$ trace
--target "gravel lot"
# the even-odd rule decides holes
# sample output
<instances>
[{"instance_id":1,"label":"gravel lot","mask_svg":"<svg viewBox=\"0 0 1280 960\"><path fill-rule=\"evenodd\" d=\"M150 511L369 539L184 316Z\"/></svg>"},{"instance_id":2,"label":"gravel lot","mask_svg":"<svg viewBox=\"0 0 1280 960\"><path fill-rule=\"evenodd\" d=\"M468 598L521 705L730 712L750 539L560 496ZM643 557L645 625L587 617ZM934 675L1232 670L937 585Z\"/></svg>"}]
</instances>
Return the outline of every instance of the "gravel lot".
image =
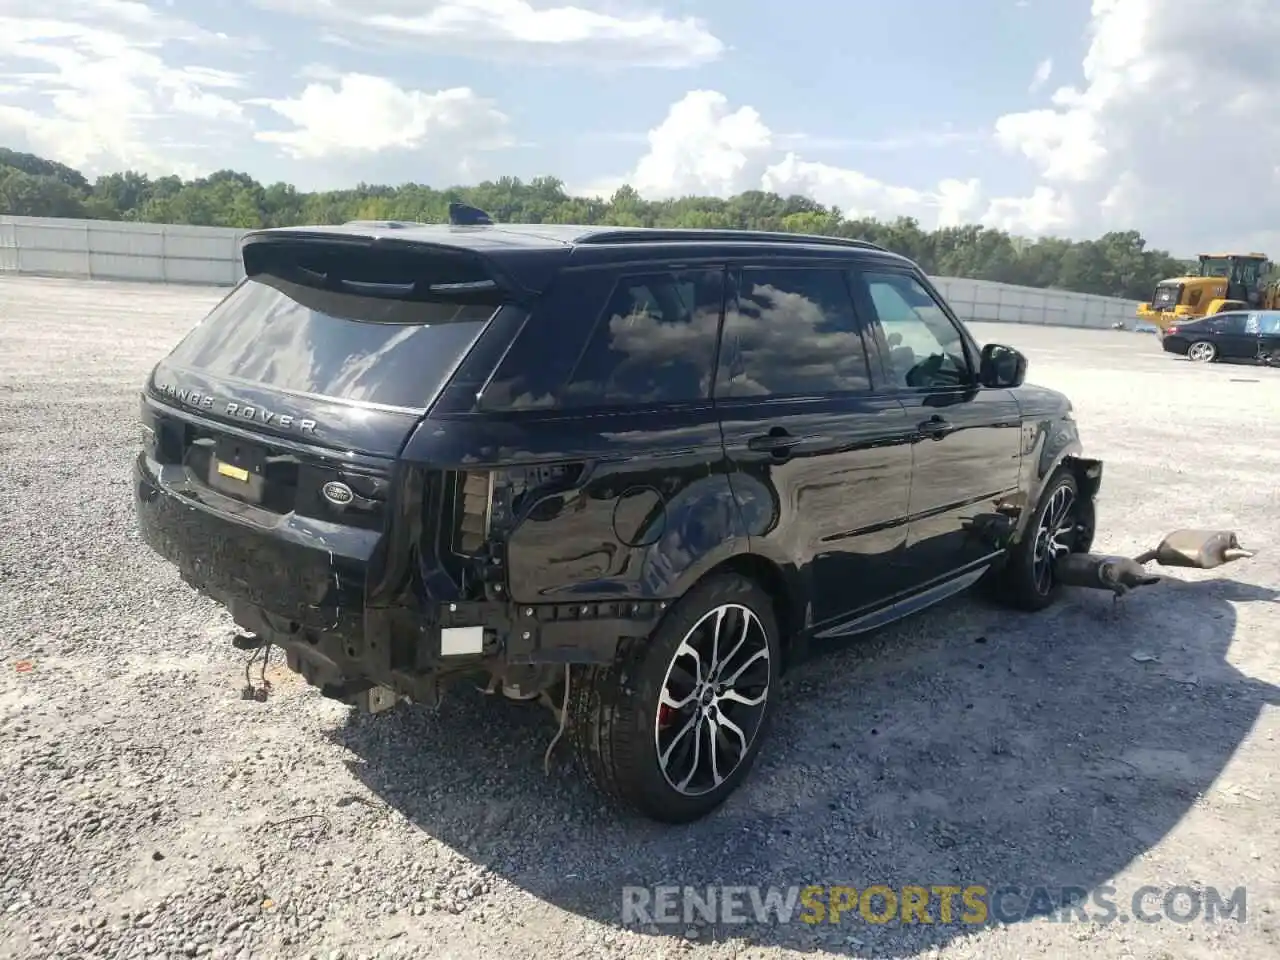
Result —
<instances>
[{"instance_id":1,"label":"gravel lot","mask_svg":"<svg viewBox=\"0 0 1280 960\"><path fill-rule=\"evenodd\" d=\"M128 469L137 443L137 392L149 368L220 295L219 291L0 277L0 915L0 955L20 957L692 957L987 957L1275 958L1278 954L1280 606L1280 551L1272 550L1218 573L1183 572L1112 609L1109 596L1079 592L1044 616L1014 616L962 598L855 645L791 677L773 735L749 784L708 822L673 830L615 817L578 779L564 753L549 779L541 768L553 721L544 710L469 696L365 719L319 697L273 662L267 703L241 701L244 657L229 646L230 620L190 591L135 536ZM1149 335L975 325L979 338L1013 342L1031 355L1031 380L1071 393L1089 453L1106 459L1097 550L1137 553L1176 525L1232 526L1250 546L1280 544L1280 371L1221 365L1201 367L1163 355ZM980 927L864 923L627 928L619 921L623 884L716 884L1115 885L1122 908L1141 885L1248 888L1247 922L1063 923L1044 918Z\"/></svg>"}]
</instances>

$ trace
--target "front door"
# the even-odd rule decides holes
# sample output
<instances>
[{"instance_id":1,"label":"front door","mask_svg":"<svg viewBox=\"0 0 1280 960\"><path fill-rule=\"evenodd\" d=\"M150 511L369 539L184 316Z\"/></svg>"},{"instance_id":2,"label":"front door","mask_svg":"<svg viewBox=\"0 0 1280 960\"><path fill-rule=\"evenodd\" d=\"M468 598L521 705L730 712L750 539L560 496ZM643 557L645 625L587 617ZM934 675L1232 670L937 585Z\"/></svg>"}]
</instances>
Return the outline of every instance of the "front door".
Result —
<instances>
[{"instance_id":1,"label":"front door","mask_svg":"<svg viewBox=\"0 0 1280 960\"><path fill-rule=\"evenodd\" d=\"M850 276L856 303L873 321L874 336L882 359L883 373L906 410L914 432L910 518L905 557L917 586L980 564L996 551L983 518L997 517L1002 500L1017 492L1022 445L1020 408L1011 390L982 388L978 383L977 358L943 303L909 271L878 267L858 270Z\"/></svg>"},{"instance_id":2,"label":"front door","mask_svg":"<svg viewBox=\"0 0 1280 960\"><path fill-rule=\"evenodd\" d=\"M726 306L716 392L732 486L755 550L797 573L808 594L802 625L816 627L899 592L907 583L902 563L910 492L913 426L896 396L873 388L864 341L852 305L842 264L829 266L749 267L734 272Z\"/></svg>"},{"instance_id":3,"label":"front door","mask_svg":"<svg viewBox=\"0 0 1280 960\"><path fill-rule=\"evenodd\" d=\"M1259 358L1269 363L1280 363L1280 311L1265 311L1258 314L1259 348Z\"/></svg>"}]
</instances>

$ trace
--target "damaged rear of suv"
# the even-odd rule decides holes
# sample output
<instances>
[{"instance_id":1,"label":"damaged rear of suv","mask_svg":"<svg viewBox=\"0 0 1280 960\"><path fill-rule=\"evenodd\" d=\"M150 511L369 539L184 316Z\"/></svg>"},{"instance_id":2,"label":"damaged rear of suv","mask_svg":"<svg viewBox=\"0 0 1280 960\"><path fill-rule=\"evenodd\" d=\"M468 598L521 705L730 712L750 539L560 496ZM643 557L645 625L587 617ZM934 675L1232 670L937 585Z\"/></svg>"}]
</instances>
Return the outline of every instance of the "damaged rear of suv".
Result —
<instances>
[{"instance_id":1,"label":"damaged rear of suv","mask_svg":"<svg viewBox=\"0 0 1280 960\"><path fill-rule=\"evenodd\" d=\"M433 703L447 675L476 669L502 647L496 631L509 626L504 559L489 536L502 503L543 479L536 469L498 477L482 461L500 452L499 435L467 445L443 423L425 420L429 408L458 409L473 397L528 315L521 305L555 270L546 242L531 244L538 256L523 259L514 247L505 265L463 245L404 240L388 229L335 228L262 231L243 241L245 279L153 370L140 401L144 448L136 464L137 506L143 536L194 588L225 605L244 632L236 641L244 649L277 644L286 651L289 665L329 696L377 710L401 697Z\"/></svg>"}]
</instances>

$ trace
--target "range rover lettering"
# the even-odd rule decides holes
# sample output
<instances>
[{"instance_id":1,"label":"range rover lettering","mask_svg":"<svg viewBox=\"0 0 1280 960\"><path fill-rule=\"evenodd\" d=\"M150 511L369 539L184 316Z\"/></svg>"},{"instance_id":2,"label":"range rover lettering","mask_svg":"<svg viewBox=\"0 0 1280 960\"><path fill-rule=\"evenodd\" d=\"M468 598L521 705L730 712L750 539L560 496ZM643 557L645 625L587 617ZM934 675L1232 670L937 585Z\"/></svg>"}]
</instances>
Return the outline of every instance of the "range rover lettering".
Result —
<instances>
[{"instance_id":1,"label":"range rover lettering","mask_svg":"<svg viewBox=\"0 0 1280 960\"><path fill-rule=\"evenodd\" d=\"M1054 560L1090 549L1102 464L1084 456L1067 398L1025 383L1026 359L1010 346L977 343L915 264L865 241L756 232L498 224L458 206L449 224L366 223L254 231L242 243L245 279L156 366L140 397L144 444L135 463L136 510L143 538L197 590L225 605L241 630L239 648L282 647L290 667L325 695L375 711L405 699L433 704L449 686L479 680L495 693L549 705L591 780L612 797L655 820L687 823L721 805L747 777L778 709L780 676L807 658L975 585L1026 611L1051 605L1060 587Z\"/></svg>"}]
</instances>

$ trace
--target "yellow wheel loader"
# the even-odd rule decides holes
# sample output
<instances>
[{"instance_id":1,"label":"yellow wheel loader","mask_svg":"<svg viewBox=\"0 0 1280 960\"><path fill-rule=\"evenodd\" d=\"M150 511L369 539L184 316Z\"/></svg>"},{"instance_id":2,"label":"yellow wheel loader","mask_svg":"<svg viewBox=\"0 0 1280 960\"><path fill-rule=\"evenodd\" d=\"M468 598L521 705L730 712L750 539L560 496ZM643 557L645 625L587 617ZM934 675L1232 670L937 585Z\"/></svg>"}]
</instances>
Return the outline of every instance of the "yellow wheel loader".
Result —
<instances>
[{"instance_id":1,"label":"yellow wheel loader","mask_svg":"<svg viewBox=\"0 0 1280 960\"><path fill-rule=\"evenodd\" d=\"M1161 280L1156 286L1151 301L1140 305L1136 313L1138 321L1153 324L1162 332L1171 324L1231 310L1244 309L1280 309L1280 274L1267 255L1258 253L1199 254L1197 274Z\"/></svg>"}]
</instances>

